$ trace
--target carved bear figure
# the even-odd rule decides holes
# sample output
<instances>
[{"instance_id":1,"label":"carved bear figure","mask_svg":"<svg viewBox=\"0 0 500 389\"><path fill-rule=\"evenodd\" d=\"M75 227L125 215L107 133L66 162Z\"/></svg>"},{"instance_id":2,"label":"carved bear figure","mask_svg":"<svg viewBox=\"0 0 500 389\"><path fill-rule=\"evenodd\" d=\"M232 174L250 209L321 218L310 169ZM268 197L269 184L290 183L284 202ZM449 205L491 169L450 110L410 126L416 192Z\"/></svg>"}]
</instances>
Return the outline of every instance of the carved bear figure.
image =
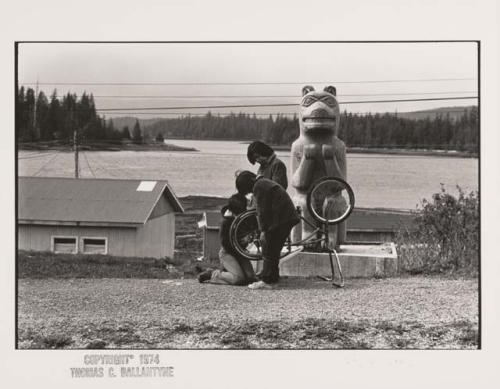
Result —
<instances>
[{"instance_id":1,"label":"carved bear figure","mask_svg":"<svg viewBox=\"0 0 500 389\"><path fill-rule=\"evenodd\" d=\"M316 224L309 212L306 204L307 194L314 182L325 176L332 176L346 179L347 172L346 165L346 150L344 142L337 137L339 126L340 113L338 102L336 98L336 88L332 86L325 87L323 91L315 91L312 86L305 86L302 90L302 97L299 114L300 136L293 142L291 152L292 186L295 190L294 200L296 205L301 207L304 217L314 225ZM329 242L332 247L337 247L346 240L346 226L343 222L336 226L329 226ZM309 236L313 228L304 223L301 228L295 227L293 240L296 241L303 237ZM335 206L324 206L324 212L336 212Z\"/></svg>"}]
</instances>

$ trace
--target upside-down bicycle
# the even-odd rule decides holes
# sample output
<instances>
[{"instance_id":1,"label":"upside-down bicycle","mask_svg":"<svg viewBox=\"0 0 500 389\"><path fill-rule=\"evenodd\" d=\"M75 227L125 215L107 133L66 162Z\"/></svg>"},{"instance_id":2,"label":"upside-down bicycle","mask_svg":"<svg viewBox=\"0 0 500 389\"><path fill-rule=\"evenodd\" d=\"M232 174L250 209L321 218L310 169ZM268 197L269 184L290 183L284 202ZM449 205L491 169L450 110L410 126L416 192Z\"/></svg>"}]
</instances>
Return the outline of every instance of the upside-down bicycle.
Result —
<instances>
[{"instance_id":1,"label":"upside-down bicycle","mask_svg":"<svg viewBox=\"0 0 500 389\"><path fill-rule=\"evenodd\" d=\"M288 260L305 249L317 252L328 253L332 277L319 277L325 280L331 281L333 286L344 287L344 279L337 251L331 244L329 236L329 227L339 224L347 218L353 210L355 201L354 193L351 187L345 180L335 177L323 177L314 183L308 192L306 202L308 213L313 220L306 218L300 207L296 207L302 222L309 226L309 234L298 241L293 241L289 237L280 257L280 261ZM238 254L247 259L254 261L263 260L262 247L260 240L260 233L257 220L257 210L251 209L237 216L230 227L230 240ZM333 257L335 257L338 272L338 276L336 281Z\"/></svg>"}]
</instances>

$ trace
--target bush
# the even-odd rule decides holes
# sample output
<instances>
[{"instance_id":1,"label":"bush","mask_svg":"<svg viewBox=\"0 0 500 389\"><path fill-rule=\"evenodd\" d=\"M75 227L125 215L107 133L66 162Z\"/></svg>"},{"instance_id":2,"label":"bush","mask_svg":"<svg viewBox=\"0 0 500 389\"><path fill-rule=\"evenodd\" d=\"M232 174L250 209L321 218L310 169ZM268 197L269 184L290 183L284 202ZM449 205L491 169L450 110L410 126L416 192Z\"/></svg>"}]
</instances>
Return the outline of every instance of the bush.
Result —
<instances>
[{"instance_id":1,"label":"bush","mask_svg":"<svg viewBox=\"0 0 500 389\"><path fill-rule=\"evenodd\" d=\"M457 185L458 197L448 194L442 184L440 192L433 195L432 201L422 200L421 209L417 209L412 229L402 229L398 232L396 240L398 247L402 270L411 273L459 273L477 275L479 259L479 203L478 192L474 191L467 194Z\"/></svg>"}]
</instances>

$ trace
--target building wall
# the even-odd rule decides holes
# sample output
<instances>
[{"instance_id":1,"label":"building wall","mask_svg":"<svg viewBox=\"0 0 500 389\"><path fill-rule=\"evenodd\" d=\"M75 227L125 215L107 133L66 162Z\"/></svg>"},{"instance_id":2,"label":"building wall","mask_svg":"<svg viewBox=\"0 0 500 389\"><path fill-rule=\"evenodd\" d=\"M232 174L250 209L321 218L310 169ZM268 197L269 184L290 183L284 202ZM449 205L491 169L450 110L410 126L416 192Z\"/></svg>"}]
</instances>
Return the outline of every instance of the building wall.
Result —
<instances>
[{"instance_id":1,"label":"building wall","mask_svg":"<svg viewBox=\"0 0 500 389\"><path fill-rule=\"evenodd\" d=\"M390 242L394 241L395 235L393 231L349 231L348 229L347 234L347 241L368 242Z\"/></svg>"},{"instance_id":2,"label":"building wall","mask_svg":"<svg viewBox=\"0 0 500 389\"><path fill-rule=\"evenodd\" d=\"M210 262L218 262L219 256L220 246L219 229L212 229L204 228L203 235L203 253L204 259Z\"/></svg>"},{"instance_id":3,"label":"building wall","mask_svg":"<svg viewBox=\"0 0 500 389\"><path fill-rule=\"evenodd\" d=\"M150 219L165 215L166 214L175 212L172 206L166 197L166 195L163 195L158 201L150 215Z\"/></svg>"},{"instance_id":4,"label":"building wall","mask_svg":"<svg viewBox=\"0 0 500 389\"><path fill-rule=\"evenodd\" d=\"M174 254L175 238L175 213L170 213L149 220L145 225L139 227L137 230L135 249L135 256L150 257L160 258L165 257L173 258Z\"/></svg>"},{"instance_id":5,"label":"building wall","mask_svg":"<svg viewBox=\"0 0 500 389\"><path fill-rule=\"evenodd\" d=\"M107 238L108 250L107 255L137 257L152 257L159 258L167 256L173 257L175 240L175 216L173 212L150 220L144 225L137 228L129 227L87 227L40 225L18 225L18 248L22 250L45 251L51 251L51 236L68 236L85 237L100 237Z\"/></svg>"},{"instance_id":6,"label":"building wall","mask_svg":"<svg viewBox=\"0 0 500 389\"><path fill-rule=\"evenodd\" d=\"M51 251L51 246L52 236L75 236L79 239L82 237L102 237L107 238L108 250L108 254L128 256L134 245L136 232L136 228L114 227L88 227L66 226L38 225L18 225L18 247L23 250L46 251Z\"/></svg>"}]
</instances>

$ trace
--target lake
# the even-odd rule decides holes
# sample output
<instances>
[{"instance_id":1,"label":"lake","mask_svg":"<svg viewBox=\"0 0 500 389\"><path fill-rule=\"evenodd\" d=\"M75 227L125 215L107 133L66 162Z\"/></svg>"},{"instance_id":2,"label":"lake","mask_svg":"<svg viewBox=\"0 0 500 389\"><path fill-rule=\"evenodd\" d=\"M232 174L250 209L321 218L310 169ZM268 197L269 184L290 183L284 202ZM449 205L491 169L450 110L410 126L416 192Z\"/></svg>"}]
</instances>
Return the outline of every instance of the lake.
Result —
<instances>
[{"instance_id":1,"label":"lake","mask_svg":"<svg viewBox=\"0 0 500 389\"><path fill-rule=\"evenodd\" d=\"M112 152L108 151L79 152L80 178L122 178L168 180L177 196L196 195L228 196L234 192L234 171L238 169L257 170L257 165L251 166L246 159L246 144L234 141L176 140L165 141L176 145L196 148L199 152L176 152L154 151L143 152L127 151ZM354 153L347 156L348 181L356 192L356 206L371 208L375 207L405 209L415 209L422 199L430 199L433 193L439 192L441 183L450 193L457 193L456 185L467 191L478 190L478 159L434 156L414 156L379 154L362 154ZM74 156L73 152L37 151L20 151L18 157L18 175L24 176L74 177ZM277 155L289 166L290 151L278 151Z\"/></svg>"}]
</instances>

